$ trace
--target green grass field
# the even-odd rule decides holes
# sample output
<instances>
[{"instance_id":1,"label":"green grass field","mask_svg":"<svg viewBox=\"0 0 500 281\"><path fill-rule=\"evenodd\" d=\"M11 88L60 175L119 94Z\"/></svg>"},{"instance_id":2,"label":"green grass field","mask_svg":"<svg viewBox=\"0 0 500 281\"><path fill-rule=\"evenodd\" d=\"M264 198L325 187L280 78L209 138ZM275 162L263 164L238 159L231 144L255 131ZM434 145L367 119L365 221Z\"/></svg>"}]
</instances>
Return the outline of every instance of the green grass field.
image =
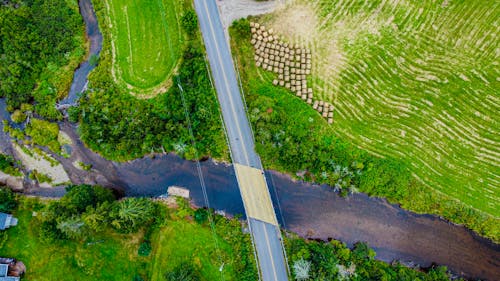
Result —
<instances>
[{"instance_id":1,"label":"green grass field","mask_svg":"<svg viewBox=\"0 0 500 281\"><path fill-rule=\"evenodd\" d=\"M112 71L115 81L130 92L141 97L149 97L166 91L169 86L170 78L177 66L183 50L183 36L179 22L182 9L183 1L167 0L106 0L105 5L111 31L112 42L112 49L114 60Z\"/></svg>"},{"instance_id":2,"label":"green grass field","mask_svg":"<svg viewBox=\"0 0 500 281\"><path fill-rule=\"evenodd\" d=\"M23 280L68 280L69 275L74 280L135 280L133 276L140 276L145 280L164 280L165 273L172 270L181 263L185 262L192 263L199 269L202 280L219 280L221 275L219 268L219 255L225 264L223 271L225 280L239 280L237 269L241 269L242 258L239 252L241 248L250 246L250 240L242 232L238 221L231 221L221 217L217 223L217 229L220 233L216 235L218 241L217 248L214 242L214 238L208 226L187 220L184 216L192 215L193 209L182 209L176 212L172 210L170 216L166 221L165 226L153 231L151 238L153 250L148 257L138 256L138 250L145 234L143 230L133 234L116 234L110 229L79 241L68 240L51 243L41 241L38 232L40 228L38 220L32 216L32 206L23 203L19 209L13 213L20 220L18 225L6 230L6 237L0 234L0 257L14 257L26 264L27 270ZM249 253L247 259L254 257Z\"/></svg>"},{"instance_id":3,"label":"green grass field","mask_svg":"<svg viewBox=\"0 0 500 281\"><path fill-rule=\"evenodd\" d=\"M282 34L289 40L309 47L313 54L313 74L311 78L316 97L331 101L335 106L335 121L331 128L332 133L377 156L399 159L410 166L413 177L421 183L435 191L457 199L469 206L498 218L500 214L500 76L498 47L500 3L493 1L377 1L370 0L344 1L310 1L294 1L284 9L259 19L267 26Z\"/></svg>"}]
</instances>

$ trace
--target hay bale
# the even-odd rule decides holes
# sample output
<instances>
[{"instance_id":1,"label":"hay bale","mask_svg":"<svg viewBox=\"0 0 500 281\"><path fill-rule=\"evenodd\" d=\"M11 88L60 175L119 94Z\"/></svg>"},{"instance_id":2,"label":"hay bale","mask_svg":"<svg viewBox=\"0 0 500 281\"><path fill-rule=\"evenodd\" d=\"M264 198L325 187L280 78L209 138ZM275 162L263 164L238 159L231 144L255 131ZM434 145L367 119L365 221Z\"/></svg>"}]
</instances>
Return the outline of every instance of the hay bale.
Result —
<instances>
[{"instance_id":1,"label":"hay bale","mask_svg":"<svg viewBox=\"0 0 500 281\"><path fill-rule=\"evenodd\" d=\"M261 62L257 61L256 64L257 67L261 67Z\"/></svg>"},{"instance_id":2,"label":"hay bale","mask_svg":"<svg viewBox=\"0 0 500 281\"><path fill-rule=\"evenodd\" d=\"M255 27L255 22L250 21L252 22L248 23L250 24L250 27Z\"/></svg>"},{"instance_id":3,"label":"hay bale","mask_svg":"<svg viewBox=\"0 0 500 281\"><path fill-rule=\"evenodd\" d=\"M330 111L328 114L329 119L330 118L333 118L333 112Z\"/></svg>"},{"instance_id":4,"label":"hay bale","mask_svg":"<svg viewBox=\"0 0 500 281\"><path fill-rule=\"evenodd\" d=\"M265 64L269 64L270 60L265 58L264 61Z\"/></svg>"},{"instance_id":5,"label":"hay bale","mask_svg":"<svg viewBox=\"0 0 500 281\"><path fill-rule=\"evenodd\" d=\"M313 105L313 109L316 110L317 110L318 106L317 101L315 101Z\"/></svg>"},{"instance_id":6,"label":"hay bale","mask_svg":"<svg viewBox=\"0 0 500 281\"><path fill-rule=\"evenodd\" d=\"M300 93L296 93L295 95L300 98L301 98L301 94Z\"/></svg>"},{"instance_id":7,"label":"hay bale","mask_svg":"<svg viewBox=\"0 0 500 281\"><path fill-rule=\"evenodd\" d=\"M296 75L295 74L291 74L291 79L294 80L296 79ZM293 70L293 69L292 68L292 70ZM292 71L292 73L293 73L293 72Z\"/></svg>"},{"instance_id":8,"label":"hay bale","mask_svg":"<svg viewBox=\"0 0 500 281\"><path fill-rule=\"evenodd\" d=\"M280 68L283 69L285 68L283 67L285 67L283 62L282 61L279 65Z\"/></svg>"},{"instance_id":9,"label":"hay bale","mask_svg":"<svg viewBox=\"0 0 500 281\"><path fill-rule=\"evenodd\" d=\"M278 75L278 80L283 80L284 79L283 75L279 74L281 75Z\"/></svg>"},{"instance_id":10,"label":"hay bale","mask_svg":"<svg viewBox=\"0 0 500 281\"><path fill-rule=\"evenodd\" d=\"M268 30L269 34L273 34L274 32L273 28L272 28Z\"/></svg>"},{"instance_id":11,"label":"hay bale","mask_svg":"<svg viewBox=\"0 0 500 281\"><path fill-rule=\"evenodd\" d=\"M274 61L274 66L278 68L279 64L279 62L278 61Z\"/></svg>"},{"instance_id":12,"label":"hay bale","mask_svg":"<svg viewBox=\"0 0 500 281\"><path fill-rule=\"evenodd\" d=\"M323 108L323 106L319 105L317 109L318 112L322 112Z\"/></svg>"},{"instance_id":13,"label":"hay bale","mask_svg":"<svg viewBox=\"0 0 500 281\"><path fill-rule=\"evenodd\" d=\"M324 102L323 101L319 101L319 105L322 106L324 105Z\"/></svg>"},{"instance_id":14,"label":"hay bale","mask_svg":"<svg viewBox=\"0 0 500 281\"><path fill-rule=\"evenodd\" d=\"M323 112L322 115L322 117L326 118L328 114L326 113L328 112Z\"/></svg>"},{"instance_id":15,"label":"hay bale","mask_svg":"<svg viewBox=\"0 0 500 281\"><path fill-rule=\"evenodd\" d=\"M287 89L290 89L291 85L290 83L286 83L285 86Z\"/></svg>"},{"instance_id":16,"label":"hay bale","mask_svg":"<svg viewBox=\"0 0 500 281\"><path fill-rule=\"evenodd\" d=\"M280 72L279 71L278 67L274 67L273 71L276 73Z\"/></svg>"},{"instance_id":17,"label":"hay bale","mask_svg":"<svg viewBox=\"0 0 500 281\"><path fill-rule=\"evenodd\" d=\"M289 60L285 60L285 64L286 66L290 66L290 61Z\"/></svg>"},{"instance_id":18,"label":"hay bale","mask_svg":"<svg viewBox=\"0 0 500 281\"><path fill-rule=\"evenodd\" d=\"M328 124L332 124L333 122L333 118L328 118Z\"/></svg>"},{"instance_id":19,"label":"hay bale","mask_svg":"<svg viewBox=\"0 0 500 281\"><path fill-rule=\"evenodd\" d=\"M290 52L289 52L292 57L295 55L295 50L294 49L290 49Z\"/></svg>"},{"instance_id":20,"label":"hay bale","mask_svg":"<svg viewBox=\"0 0 500 281\"><path fill-rule=\"evenodd\" d=\"M290 89L292 92L295 92L295 86L293 86L293 83Z\"/></svg>"},{"instance_id":21,"label":"hay bale","mask_svg":"<svg viewBox=\"0 0 500 281\"><path fill-rule=\"evenodd\" d=\"M267 37L263 37L262 41L263 39L263 42L268 42L268 38Z\"/></svg>"},{"instance_id":22,"label":"hay bale","mask_svg":"<svg viewBox=\"0 0 500 281\"><path fill-rule=\"evenodd\" d=\"M268 71L272 71L273 69L274 68L270 65L268 65L267 70Z\"/></svg>"},{"instance_id":23,"label":"hay bale","mask_svg":"<svg viewBox=\"0 0 500 281\"><path fill-rule=\"evenodd\" d=\"M273 61L274 61L275 58L274 54L270 54L269 59Z\"/></svg>"},{"instance_id":24,"label":"hay bale","mask_svg":"<svg viewBox=\"0 0 500 281\"><path fill-rule=\"evenodd\" d=\"M312 56L309 52L306 56L306 58L310 60L311 58L312 60Z\"/></svg>"},{"instance_id":25,"label":"hay bale","mask_svg":"<svg viewBox=\"0 0 500 281\"><path fill-rule=\"evenodd\" d=\"M264 63L263 62L262 68L266 70L267 70L268 64Z\"/></svg>"},{"instance_id":26,"label":"hay bale","mask_svg":"<svg viewBox=\"0 0 500 281\"><path fill-rule=\"evenodd\" d=\"M285 52L284 57L287 61L289 58L289 54L287 53L286 54Z\"/></svg>"},{"instance_id":27,"label":"hay bale","mask_svg":"<svg viewBox=\"0 0 500 281\"><path fill-rule=\"evenodd\" d=\"M301 56L300 55L296 55L295 58L296 61L300 61L301 60Z\"/></svg>"},{"instance_id":28,"label":"hay bale","mask_svg":"<svg viewBox=\"0 0 500 281\"><path fill-rule=\"evenodd\" d=\"M308 98L312 98L311 99L313 98L313 94L312 93L308 93Z\"/></svg>"},{"instance_id":29,"label":"hay bale","mask_svg":"<svg viewBox=\"0 0 500 281\"><path fill-rule=\"evenodd\" d=\"M262 35L258 35L257 39L260 41L264 40L263 39Z\"/></svg>"},{"instance_id":30,"label":"hay bale","mask_svg":"<svg viewBox=\"0 0 500 281\"><path fill-rule=\"evenodd\" d=\"M307 76L308 75L312 74L311 73L311 72L308 68L306 71Z\"/></svg>"},{"instance_id":31,"label":"hay bale","mask_svg":"<svg viewBox=\"0 0 500 281\"><path fill-rule=\"evenodd\" d=\"M297 54L301 54L302 50L300 48L296 48L296 52Z\"/></svg>"},{"instance_id":32,"label":"hay bale","mask_svg":"<svg viewBox=\"0 0 500 281\"><path fill-rule=\"evenodd\" d=\"M266 31L264 31L263 34L264 37L269 37L269 33Z\"/></svg>"},{"instance_id":33,"label":"hay bale","mask_svg":"<svg viewBox=\"0 0 500 281\"><path fill-rule=\"evenodd\" d=\"M283 69L281 68L280 67L278 73L281 74L283 74Z\"/></svg>"},{"instance_id":34,"label":"hay bale","mask_svg":"<svg viewBox=\"0 0 500 281\"><path fill-rule=\"evenodd\" d=\"M307 89L305 89L302 85L302 94L306 95L307 97Z\"/></svg>"},{"instance_id":35,"label":"hay bale","mask_svg":"<svg viewBox=\"0 0 500 281\"><path fill-rule=\"evenodd\" d=\"M265 31L266 29L264 25L260 25L260 30Z\"/></svg>"},{"instance_id":36,"label":"hay bale","mask_svg":"<svg viewBox=\"0 0 500 281\"><path fill-rule=\"evenodd\" d=\"M302 86L301 85L296 83L296 88L297 90L301 90L302 88Z\"/></svg>"},{"instance_id":37,"label":"hay bale","mask_svg":"<svg viewBox=\"0 0 500 281\"><path fill-rule=\"evenodd\" d=\"M283 57L280 57L280 62L283 63L287 60Z\"/></svg>"},{"instance_id":38,"label":"hay bale","mask_svg":"<svg viewBox=\"0 0 500 281\"><path fill-rule=\"evenodd\" d=\"M308 93L312 94L313 93L313 89L312 88L308 88Z\"/></svg>"},{"instance_id":39,"label":"hay bale","mask_svg":"<svg viewBox=\"0 0 500 281\"><path fill-rule=\"evenodd\" d=\"M308 98L307 101L308 104L311 104L312 103L312 99L310 98Z\"/></svg>"},{"instance_id":40,"label":"hay bale","mask_svg":"<svg viewBox=\"0 0 500 281\"><path fill-rule=\"evenodd\" d=\"M274 79L272 83L274 84L272 85L277 85L278 84L278 80L276 79Z\"/></svg>"},{"instance_id":41,"label":"hay bale","mask_svg":"<svg viewBox=\"0 0 500 281\"><path fill-rule=\"evenodd\" d=\"M250 41L252 45L255 45L257 41L257 40L253 38L254 39L250 39L252 40Z\"/></svg>"},{"instance_id":42,"label":"hay bale","mask_svg":"<svg viewBox=\"0 0 500 281\"><path fill-rule=\"evenodd\" d=\"M285 82L281 80L280 82L279 80L279 85L283 87L285 83Z\"/></svg>"},{"instance_id":43,"label":"hay bale","mask_svg":"<svg viewBox=\"0 0 500 281\"><path fill-rule=\"evenodd\" d=\"M259 29L260 25L259 23L255 23L254 25L257 29L258 27Z\"/></svg>"},{"instance_id":44,"label":"hay bale","mask_svg":"<svg viewBox=\"0 0 500 281\"><path fill-rule=\"evenodd\" d=\"M302 100L307 100L307 95L302 94L304 95L301 96Z\"/></svg>"},{"instance_id":45,"label":"hay bale","mask_svg":"<svg viewBox=\"0 0 500 281\"><path fill-rule=\"evenodd\" d=\"M307 64L306 66L307 67L305 68L310 70L312 66L311 64Z\"/></svg>"},{"instance_id":46,"label":"hay bale","mask_svg":"<svg viewBox=\"0 0 500 281\"><path fill-rule=\"evenodd\" d=\"M290 76L286 75L285 74L284 79L287 83L288 82L290 81Z\"/></svg>"},{"instance_id":47,"label":"hay bale","mask_svg":"<svg viewBox=\"0 0 500 281\"><path fill-rule=\"evenodd\" d=\"M296 73L296 69L295 68L291 68L290 71L293 75L294 74Z\"/></svg>"},{"instance_id":48,"label":"hay bale","mask_svg":"<svg viewBox=\"0 0 500 281\"><path fill-rule=\"evenodd\" d=\"M263 57L259 57L258 61L262 63L264 60L264 58Z\"/></svg>"},{"instance_id":49,"label":"hay bale","mask_svg":"<svg viewBox=\"0 0 500 281\"><path fill-rule=\"evenodd\" d=\"M334 111L334 106L332 105L329 106L330 111Z\"/></svg>"}]
</instances>

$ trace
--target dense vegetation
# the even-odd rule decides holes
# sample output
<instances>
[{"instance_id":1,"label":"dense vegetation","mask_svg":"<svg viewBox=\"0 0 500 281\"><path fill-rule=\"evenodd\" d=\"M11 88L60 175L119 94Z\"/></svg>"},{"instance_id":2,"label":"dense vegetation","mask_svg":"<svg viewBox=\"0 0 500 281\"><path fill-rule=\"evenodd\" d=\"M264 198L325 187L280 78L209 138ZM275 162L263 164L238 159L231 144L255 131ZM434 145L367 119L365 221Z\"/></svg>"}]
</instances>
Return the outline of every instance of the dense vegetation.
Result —
<instances>
[{"instance_id":1,"label":"dense vegetation","mask_svg":"<svg viewBox=\"0 0 500 281\"><path fill-rule=\"evenodd\" d=\"M164 91L169 84L171 76L181 57L183 46L183 34L181 29L179 17L184 1L168 0L153 1L143 0L138 1L124 0L105 1L107 15L105 23L109 22L111 37L113 41L112 50L114 58L113 71L115 82L121 87L138 96L153 96Z\"/></svg>"},{"instance_id":2,"label":"dense vegetation","mask_svg":"<svg viewBox=\"0 0 500 281\"><path fill-rule=\"evenodd\" d=\"M218 215L213 221L216 230L213 234L207 220L196 222L189 220L195 213L186 202L179 200L177 208L169 208L164 205L145 198L128 198L117 201L109 190L94 186L70 186L67 194L59 200L44 202L34 199L18 197L19 206L16 210L14 195L7 189L0 189L0 202L11 202L15 205L9 205L7 211L14 210L14 214L19 220L19 225L0 233L0 256L8 256L17 258L26 264L28 271L25 277L29 280L44 280L65 279L69 276L76 280L171 280L172 276L195 276L202 280L218 280L221 275L219 268L224 262L223 273L225 280L256 280L256 270L251 249L250 236L241 232L241 224L237 219L230 220ZM51 259L40 259L41 255ZM7 204L1 203L0 210Z\"/></svg>"},{"instance_id":3,"label":"dense vegetation","mask_svg":"<svg viewBox=\"0 0 500 281\"><path fill-rule=\"evenodd\" d=\"M18 176L22 175L22 174L16 164L13 157L9 155L7 155L0 153L0 171L10 175Z\"/></svg>"},{"instance_id":4,"label":"dense vegetation","mask_svg":"<svg viewBox=\"0 0 500 281\"><path fill-rule=\"evenodd\" d=\"M285 246L287 250L291 270L293 275L296 280L343 280L363 281L365 280L408 281L426 280L430 281L449 280L446 267L434 267L430 269L428 273L416 271L397 263L389 264L374 259L377 254L364 243L356 243L351 251L346 245L336 240L327 243L314 241L308 241L296 237L292 237L285 240Z\"/></svg>"},{"instance_id":5,"label":"dense vegetation","mask_svg":"<svg viewBox=\"0 0 500 281\"><path fill-rule=\"evenodd\" d=\"M73 120L80 120L79 128L82 140L92 149L100 153L107 158L115 160L126 160L136 158L152 152L174 151L188 159L195 159L195 148L200 157L206 155L221 158L227 157L227 150L220 121L218 105L211 86L205 62L200 36L198 32L186 32L186 43L178 73L172 78L173 86L169 88L167 92L148 100L137 99L115 84L111 75L112 60L110 40L110 31L106 25L100 24L104 39L103 51L101 52L99 66L90 74L90 86L92 90L84 94L80 101L80 108L71 110ZM193 12L189 12L190 4L186 0L184 8L186 16L182 20L184 28L188 29L197 22ZM189 114L192 124L196 142L196 147L192 147L181 94L186 100L186 109ZM105 13L104 3L95 3L99 21L104 23ZM182 85L183 94L178 85Z\"/></svg>"},{"instance_id":6,"label":"dense vegetation","mask_svg":"<svg viewBox=\"0 0 500 281\"><path fill-rule=\"evenodd\" d=\"M35 101L35 109L38 114L49 119L61 119L62 115L55 109L55 102L66 95L72 81L73 69L77 66L85 52L83 32L83 21L79 14L77 1L43 0L13 0L0 2L0 97L7 97L7 102L11 109L20 107L22 103Z\"/></svg>"},{"instance_id":7,"label":"dense vegetation","mask_svg":"<svg viewBox=\"0 0 500 281\"><path fill-rule=\"evenodd\" d=\"M20 224L0 233L0 255L14 257L24 262L28 269L26 279L51 280L68 276L80 280L227 280L253 281L258 280L250 236L242 232L242 222L237 219L228 219L205 209L192 210L185 200L178 200L173 208L147 199L129 198L117 201L109 190L94 186L70 186L67 194L59 200L47 202L23 197L16 198L10 190L0 188L0 203L0 211L13 211ZM307 241L289 233L285 236L285 244L293 277L297 280L427 280L431 281L448 280L445 267L432 268L427 274L396 264L391 265L374 259L376 253L364 243L359 243L351 250L336 240L328 242ZM39 256L51 256L47 261Z\"/></svg>"},{"instance_id":8,"label":"dense vegetation","mask_svg":"<svg viewBox=\"0 0 500 281\"><path fill-rule=\"evenodd\" d=\"M233 49L238 58L238 62L249 109L249 117L254 129L257 150L267 168L279 170L302 176L307 180L328 184L344 193L360 191L376 196L386 197L389 201L400 203L403 207L417 212L438 214L456 223L462 223L481 234L500 241L500 220L496 218L478 211L456 200L435 191L412 177L410 165L396 157L379 158L359 148L342 138L338 137L333 127L327 126L322 118L309 106L299 99L295 98L283 88L272 85L273 74L257 70L253 60L253 48L250 44L250 28L247 20L239 20L231 29Z\"/></svg>"}]
</instances>

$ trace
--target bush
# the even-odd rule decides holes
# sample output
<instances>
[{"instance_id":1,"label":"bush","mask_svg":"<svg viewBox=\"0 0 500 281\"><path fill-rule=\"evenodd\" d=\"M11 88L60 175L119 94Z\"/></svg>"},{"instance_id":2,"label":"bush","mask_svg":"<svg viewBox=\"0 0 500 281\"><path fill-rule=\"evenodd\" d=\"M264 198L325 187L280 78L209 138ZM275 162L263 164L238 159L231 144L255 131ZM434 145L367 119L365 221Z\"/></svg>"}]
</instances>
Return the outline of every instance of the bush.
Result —
<instances>
[{"instance_id":1,"label":"bush","mask_svg":"<svg viewBox=\"0 0 500 281\"><path fill-rule=\"evenodd\" d=\"M33 143L42 146L46 146L54 152L59 153L61 152L60 143L58 142L59 128L57 124L46 121L40 119L32 118L29 124L26 129L26 134L32 138Z\"/></svg>"},{"instance_id":2,"label":"bush","mask_svg":"<svg viewBox=\"0 0 500 281\"><path fill-rule=\"evenodd\" d=\"M152 250L152 247L150 241L145 241L141 243L139 248L138 250L138 254L141 256L149 256Z\"/></svg>"},{"instance_id":3,"label":"bush","mask_svg":"<svg viewBox=\"0 0 500 281\"><path fill-rule=\"evenodd\" d=\"M203 208L199 208L201 209L197 209L194 213L194 218L197 223L202 224L206 222L208 218L208 210L207 210Z\"/></svg>"},{"instance_id":4,"label":"bush","mask_svg":"<svg viewBox=\"0 0 500 281\"><path fill-rule=\"evenodd\" d=\"M20 123L24 122L27 118L26 114L25 114L20 110L15 110L13 114L11 116L12 121L14 121L16 123Z\"/></svg>"},{"instance_id":5,"label":"bush","mask_svg":"<svg viewBox=\"0 0 500 281\"><path fill-rule=\"evenodd\" d=\"M17 204L16 200L15 195L9 188L0 186L0 212L10 213L10 212L16 208Z\"/></svg>"},{"instance_id":6,"label":"bush","mask_svg":"<svg viewBox=\"0 0 500 281\"><path fill-rule=\"evenodd\" d=\"M196 32L198 28L198 22L196 14L194 10L191 9L186 11L181 20L182 24L183 27L188 35L192 35L197 33Z\"/></svg>"},{"instance_id":7,"label":"bush","mask_svg":"<svg viewBox=\"0 0 500 281\"><path fill-rule=\"evenodd\" d=\"M166 273L165 276L165 280L168 281L197 281L201 280L200 275L197 269L194 267L192 263L187 262L183 262L177 266L171 271Z\"/></svg>"}]
</instances>

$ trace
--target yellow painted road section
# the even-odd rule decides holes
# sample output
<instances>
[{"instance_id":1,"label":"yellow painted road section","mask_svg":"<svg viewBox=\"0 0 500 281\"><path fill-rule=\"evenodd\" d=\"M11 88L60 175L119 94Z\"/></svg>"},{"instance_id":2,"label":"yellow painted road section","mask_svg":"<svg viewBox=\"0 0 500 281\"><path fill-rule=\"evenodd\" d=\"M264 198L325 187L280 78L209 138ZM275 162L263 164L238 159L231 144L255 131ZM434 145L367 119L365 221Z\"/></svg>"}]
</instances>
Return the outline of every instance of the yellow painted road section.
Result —
<instances>
[{"instance_id":1,"label":"yellow painted road section","mask_svg":"<svg viewBox=\"0 0 500 281\"><path fill-rule=\"evenodd\" d=\"M247 216L256 219L275 225L278 225L274 211L266 182L262 170L235 163L234 165L242 197L245 207Z\"/></svg>"}]
</instances>

